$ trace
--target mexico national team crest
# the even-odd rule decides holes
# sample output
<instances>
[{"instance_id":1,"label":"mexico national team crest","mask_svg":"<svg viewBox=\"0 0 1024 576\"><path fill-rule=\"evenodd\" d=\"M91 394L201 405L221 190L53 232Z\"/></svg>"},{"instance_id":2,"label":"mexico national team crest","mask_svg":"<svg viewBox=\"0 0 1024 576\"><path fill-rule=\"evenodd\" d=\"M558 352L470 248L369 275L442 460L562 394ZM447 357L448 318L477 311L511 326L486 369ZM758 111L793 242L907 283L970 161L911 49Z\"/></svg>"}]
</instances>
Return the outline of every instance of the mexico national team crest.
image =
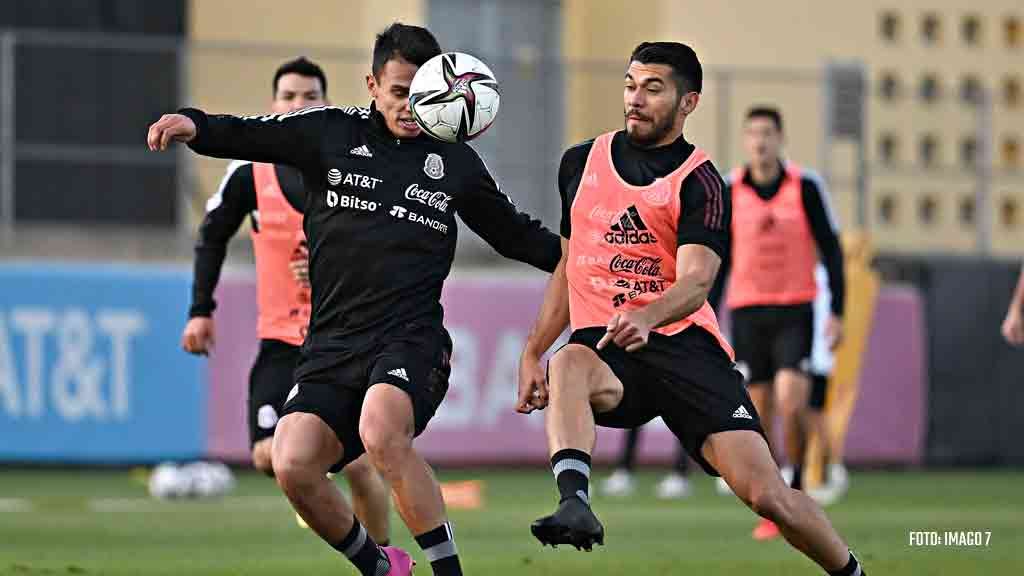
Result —
<instances>
[{"instance_id":1,"label":"mexico national team crest","mask_svg":"<svg viewBox=\"0 0 1024 576\"><path fill-rule=\"evenodd\" d=\"M670 184L668 180L664 178L658 178L654 184L643 191L642 196L647 203L656 206L665 206L670 202L673 192Z\"/></svg>"},{"instance_id":2,"label":"mexico national team crest","mask_svg":"<svg viewBox=\"0 0 1024 576\"><path fill-rule=\"evenodd\" d=\"M424 170L425 174L432 179L439 180L444 177L444 166L442 158L440 155L433 153L429 153L425 161Z\"/></svg>"}]
</instances>

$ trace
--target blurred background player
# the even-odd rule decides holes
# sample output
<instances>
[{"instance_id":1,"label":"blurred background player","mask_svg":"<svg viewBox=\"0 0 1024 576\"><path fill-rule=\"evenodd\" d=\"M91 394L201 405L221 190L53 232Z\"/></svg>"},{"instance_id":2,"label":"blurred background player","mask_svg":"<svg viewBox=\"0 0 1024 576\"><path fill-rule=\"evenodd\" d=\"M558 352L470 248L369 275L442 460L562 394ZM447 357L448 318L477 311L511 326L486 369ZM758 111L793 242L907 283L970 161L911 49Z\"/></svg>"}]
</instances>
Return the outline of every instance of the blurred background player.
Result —
<instances>
[{"instance_id":1,"label":"blurred background player","mask_svg":"<svg viewBox=\"0 0 1024 576\"><path fill-rule=\"evenodd\" d=\"M732 171L729 184L733 203L730 256L720 275L727 276L726 304L731 313L732 337L739 369L747 378L749 391L771 440L776 404L782 420L786 459L793 470L783 472L793 488L802 489L802 463L810 387L809 369L814 328L813 302L816 296L815 267L820 258L827 272L831 296L830 312L824 322L824 335L830 349L840 341L844 296L843 256L833 220L829 212L819 176L782 159L783 127L781 113L774 107L754 107L746 115L743 137L749 163ZM778 527L763 519L754 530L756 540L778 537Z\"/></svg>"},{"instance_id":2,"label":"blurred background player","mask_svg":"<svg viewBox=\"0 0 1024 576\"><path fill-rule=\"evenodd\" d=\"M1021 270L1015 290L1008 308L1007 314L1002 326L1002 332L1005 339L1012 345L1019 346L1024 345L1024 266L1023 264Z\"/></svg>"},{"instance_id":3,"label":"blurred background player","mask_svg":"<svg viewBox=\"0 0 1024 576\"><path fill-rule=\"evenodd\" d=\"M814 312L814 333L810 363L811 390L809 395L805 447L812 437L817 438L822 450L825 466L825 481L808 492L820 505L828 506L844 495L849 485L848 473L841 459L841 451L832 446L833 436L828 431L825 410L828 388L832 376L835 359L826 336L826 328L828 319L831 314L831 294L828 284L828 274L820 262L815 269L815 276L818 293L813 304ZM829 195L822 189L822 198L828 208Z\"/></svg>"},{"instance_id":4,"label":"blurred background player","mask_svg":"<svg viewBox=\"0 0 1024 576\"><path fill-rule=\"evenodd\" d=\"M601 483L601 492L607 495L617 497L631 496L635 489L634 473L636 465L637 451L643 427L636 427L628 430L625 435L623 447L620 457L612 474ZM680 445L677 449L677 455L672 468L659 482L655 487L655 495L662 499L675 499L689 497L692 493L692 485L689 481L689 460L684 448Z\"/></svg>"},{"instance_id":5,"label":"blurred background player","mask_svg":"<svg viewBox=\"0 0 1024 576\"><path fill-rule=\"evenodd\" d=\"M217 194L209 200L195 249L194 278L190 318L182 336L182 346L189 353L206 355L212 351L216 339L212 314L216 306L214 294L226 255L228 243L246 217L250 217L257 275L257 287L259 352L250 372L248 414L253 466L267 474L273 476L271 449L274 432L288 393L294 385L294 373L310 318L310 290L308 278L308 253L302 227L302 215L306 194L300 172L291 166L235 161L230 164ZM281 114L327 103L327 81L321 67L307 59L299 58L280 65L273 77L271 112ZM389 489L365 457L343 469L352 493L354 511L374 538L386 546L389 539Z\"/></svg>"}]
</instances>

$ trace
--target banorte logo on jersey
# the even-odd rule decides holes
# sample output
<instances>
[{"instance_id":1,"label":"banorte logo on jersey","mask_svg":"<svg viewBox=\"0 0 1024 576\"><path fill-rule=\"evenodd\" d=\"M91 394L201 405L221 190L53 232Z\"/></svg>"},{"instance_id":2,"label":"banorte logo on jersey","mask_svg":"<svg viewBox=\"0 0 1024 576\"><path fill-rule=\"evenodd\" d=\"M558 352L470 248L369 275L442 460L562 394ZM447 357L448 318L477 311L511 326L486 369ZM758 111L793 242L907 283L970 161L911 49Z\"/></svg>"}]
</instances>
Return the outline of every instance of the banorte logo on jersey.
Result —
<instances>
[{"instance_id":1,"label":"banorte logo on jersey","mask_svg":"<svg viewBox=\"0 0 1024 576\"><path fill-rule=\"evenodd\" d=\"M405 199L416 201L444 213L447 212L448 206L452 198L451 196L442 192L432 192L427 190L421 189L417 183L414 183L405 190Z\"/></svg>"}]
</instances>

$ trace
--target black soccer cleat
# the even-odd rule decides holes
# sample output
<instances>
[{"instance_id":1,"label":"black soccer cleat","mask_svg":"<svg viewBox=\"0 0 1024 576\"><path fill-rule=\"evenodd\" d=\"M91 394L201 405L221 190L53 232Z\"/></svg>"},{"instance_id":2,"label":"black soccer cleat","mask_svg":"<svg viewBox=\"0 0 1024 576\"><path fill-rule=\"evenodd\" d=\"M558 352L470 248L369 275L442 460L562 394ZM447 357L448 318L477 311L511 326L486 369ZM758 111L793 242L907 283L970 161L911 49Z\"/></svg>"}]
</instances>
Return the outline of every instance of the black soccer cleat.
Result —
<instances>
[{"instance_id":1,"label":"black soccer cleat","mask_svg":"<svg viewBox=\"0 0 1024 576\"><path fill-rule=\"evenodd\" d=\"M554 514L538 519L531 524L531 533L544 545L555 547L560 544L566 544L573 545L578 550L592 551L593 544L604 545L604 530L602 525L588 505L578 498L572 497L562 501Z\"/></svg>"}]
</instances>

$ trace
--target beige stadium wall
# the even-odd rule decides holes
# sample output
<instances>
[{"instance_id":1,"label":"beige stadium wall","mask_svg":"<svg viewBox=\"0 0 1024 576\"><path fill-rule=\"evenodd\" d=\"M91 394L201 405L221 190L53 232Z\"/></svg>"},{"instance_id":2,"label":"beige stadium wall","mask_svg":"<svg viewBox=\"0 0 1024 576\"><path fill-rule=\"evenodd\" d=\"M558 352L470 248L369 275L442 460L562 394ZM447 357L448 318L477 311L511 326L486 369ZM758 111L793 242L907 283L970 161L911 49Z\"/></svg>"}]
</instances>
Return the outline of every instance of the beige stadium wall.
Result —
<instances>
[{"instance_id":1,"label":"beige stadium wall","mask_svg":"<svg viewBox=\"0 0 1024 576\"><path fill-rule=\"evenodd\" d=\"M364 80L370 68L370 55L375 34L395 20L422 25L426 16L425 0L391 0L386 5L370 0L312 0L293 5L269 0L192 0L189 4L188 35L192 45L187 58L189 104L208 111L246 115L268 113L272 97L271 84L274 71L284 61L304 55L319 63L328 77L328 96L333 104L365 106L369 103ZM197 215L201 213L203 200L216 192L228 161L200 158L195 163L194 195Z\"/></svg>"},{"instance_id":2,"label":"beige stadium wall","mask_svg":"<svg viewBox=\"0 0 1024 576\"><path fill-rule=\"evenodd\" d=\"M968 6L953 0L843 3L800 0L716 2L653 0L623 3L612 0L566 0L563 4L563 49L568 65L566 144L621 126L621 79L630 50L640 41L659 39L683 41L695 48L708 74L698 111L687 123L687 138L710 151L722 171L743 158L739 131L746 108L757 103L774 103L782 109L786 123L788 157L813 168L820 160L823 102L819 86L803 80L771 81L739 73L728 87L729 99L713 71L773 70L782 68L813 73L829 59L861 61L866 65L869 84L866 139L869 165L880 166L877 143L882 133L895 133L902 143L901 162L896 170L871 170L868 218L877 247L884 250L969 252L976 248L975 229L959 221L959 199L976 194L976 175L959 165L959 141L977 127L977 116L957 100L960 77L969 72L978 76L986 87L996 90L1006 75L1023 75L1024 48L1008 49L1001 38L1003 19L1011 14L1024 19L1024 6L1017 0L992 0ZM1024 253L1024 213L1015 226L1005 226L999 212L1002 199L1013 198L1024 212L1024 172L1007 170L998 153L1003 136L1012 133L1024 146L1024 106L1012 110L997 102L993 114L995 162L991 208L993 252L1003 255ZM840 143L827 158L833 175L831 192L842 222L852 225L855 212L855 150ZM923 132L936 133L940 142L940 169L922 169L917 159L917 143ZM936 105L923 105L915 94L923 71L935 71L944 87L945 97ZM875 96L879 74L891 70L901 77L906 95L899 103L885 102ZM893 44L880 39L879 20L885 11L894 11L902 18L902 40ZM970 13L982 20L982 43L976 48L961 41L960 21ZM939 17L943 33L937 45L927 47L920 39L920 20L931 12ZM896 195L899 218L889 225L878 222L878 203L882 193ZM937 220L929 226L921 223L918 213L919 200L928 194L938 202ZM719 117L725 115L731 130L719 134Z\"/></svg>"}]
</instances>

